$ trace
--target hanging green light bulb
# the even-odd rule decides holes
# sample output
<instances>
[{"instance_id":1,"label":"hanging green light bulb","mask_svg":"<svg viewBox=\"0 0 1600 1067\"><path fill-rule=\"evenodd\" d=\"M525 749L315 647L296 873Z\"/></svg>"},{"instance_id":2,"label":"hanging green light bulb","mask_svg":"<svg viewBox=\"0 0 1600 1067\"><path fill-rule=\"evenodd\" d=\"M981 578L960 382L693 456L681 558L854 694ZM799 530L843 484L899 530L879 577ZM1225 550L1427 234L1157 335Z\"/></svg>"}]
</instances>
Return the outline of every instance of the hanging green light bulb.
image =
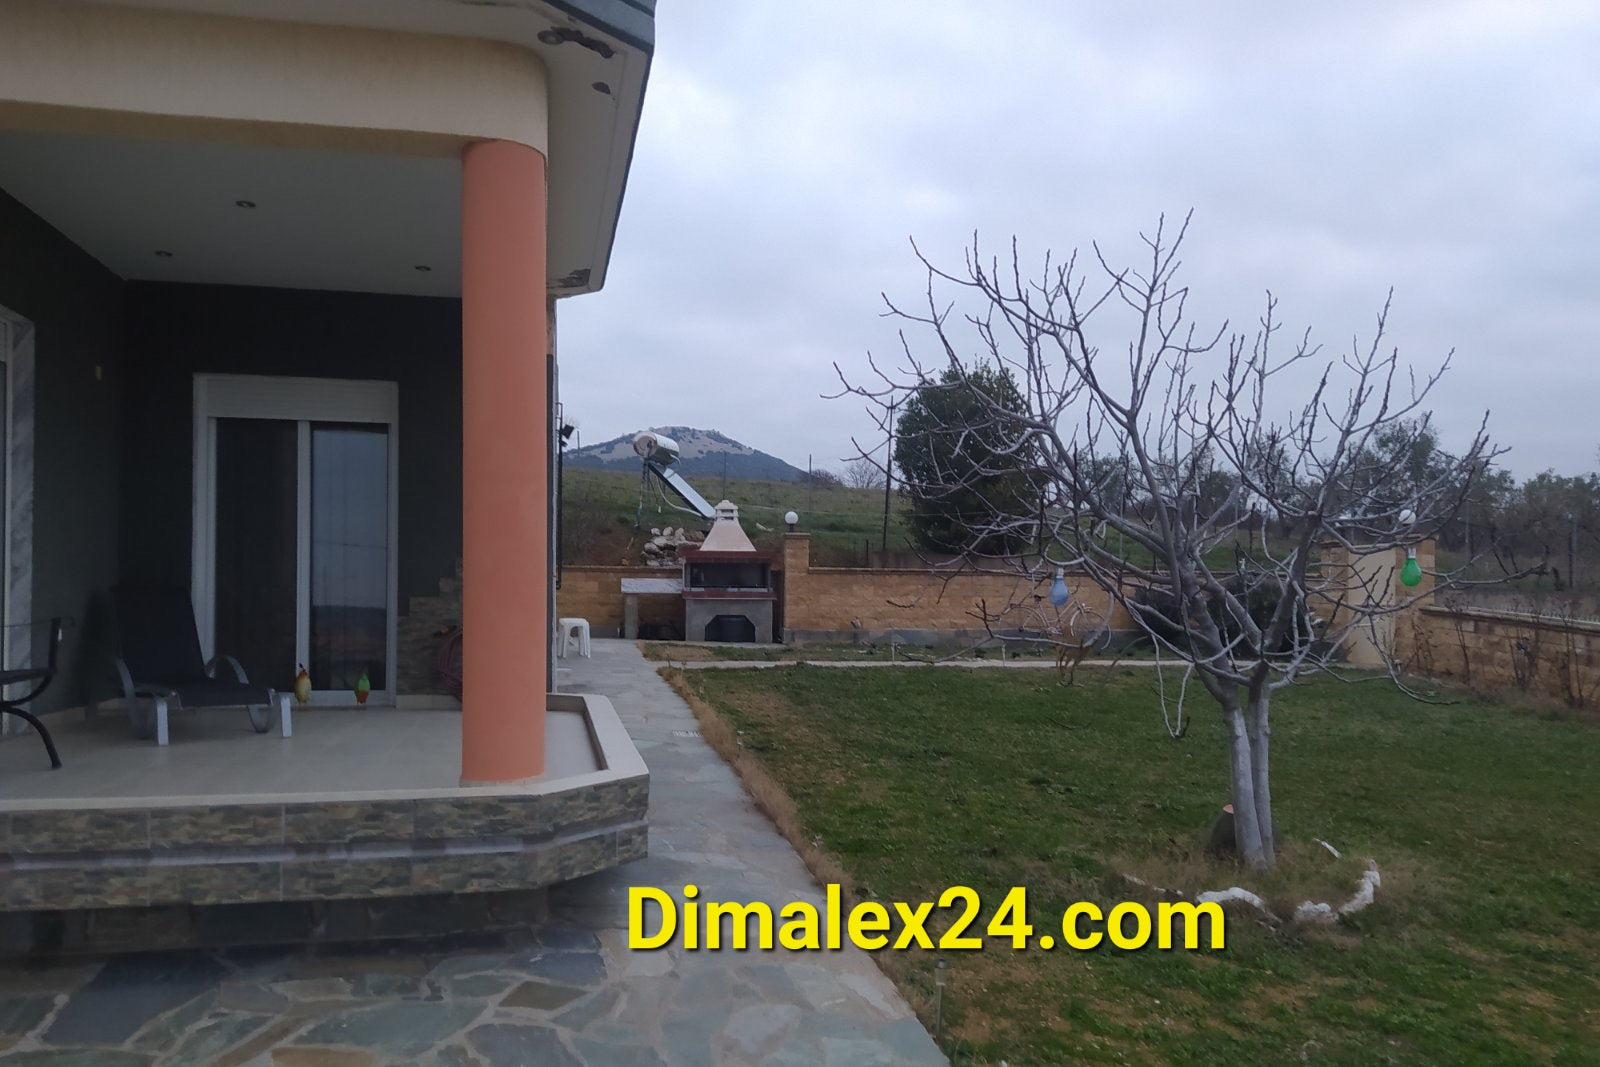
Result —
<instances>
[{"instance_id":1,"label":"hanging green light bulb","mask_svg":"<svg viewBox=\"0 0 1600 1067\"><path fill-rule=\"evenodd\" d=\"M1423 574L1415 554L1415 549L1411 547L1408 551L1407 559L1400 573L1400 579L1402 584L1407 587L1416 587L1422 580Z\"/></svg>"}]
</instances>

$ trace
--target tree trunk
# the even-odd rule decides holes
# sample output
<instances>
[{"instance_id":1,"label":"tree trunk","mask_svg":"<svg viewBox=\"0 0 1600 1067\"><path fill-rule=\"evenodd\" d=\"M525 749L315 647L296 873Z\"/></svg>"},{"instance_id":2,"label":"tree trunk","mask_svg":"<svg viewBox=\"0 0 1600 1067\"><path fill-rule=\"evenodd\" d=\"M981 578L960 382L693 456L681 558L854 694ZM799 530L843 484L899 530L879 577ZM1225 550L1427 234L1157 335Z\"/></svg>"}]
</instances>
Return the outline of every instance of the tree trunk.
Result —
<instances>
[{"instance_id":1,"label":"tree trunk","mask_svg":"<svg viewBox=\"0 0 1600 1067\"><path fill-rule=\"evenodd\" d=\"M1249 703L1249 727L1253 788L1257 818L1266 868L1274 866L1276 841L1272 809L1270 779L1270 693L1264 689L1260 693L1253 696Z\"/></svg>"},{"instance_id":2,"label":"tree trunk","mask_svg":"<svg viewBox=\"0 0 1600 1067\"><path fill-rule=\"evenodd\" d=\"M1236 704L1223 710L1229 742L1230 772L1236 844L1242 859L1253 868L1261 869L1271 865L1263 848L1255 790L1251 740L1244 713Z\"/></svg>"}]
</instances>

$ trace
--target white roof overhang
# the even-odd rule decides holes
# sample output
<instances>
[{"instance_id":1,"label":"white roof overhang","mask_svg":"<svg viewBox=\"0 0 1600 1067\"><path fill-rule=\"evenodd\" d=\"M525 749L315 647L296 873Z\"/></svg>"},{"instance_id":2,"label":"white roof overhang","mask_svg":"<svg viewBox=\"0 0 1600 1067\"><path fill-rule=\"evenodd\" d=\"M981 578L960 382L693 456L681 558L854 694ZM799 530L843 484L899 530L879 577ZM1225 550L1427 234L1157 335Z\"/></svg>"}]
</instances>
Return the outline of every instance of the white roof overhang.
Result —
<instances>
[{"instance_id":1,"label":"white roof overhang","mask_svg":"<svg viewBox=\"0 0 1600 1067\"><path fill-rule=\"evenodd\" d=\"M459 165L455 158L213 141L152 140L62 129L0 129L0 186L118 273L127 278L440 295L459 294ZM523 47L540 59L548 78L549 288L557 296L598 290L603 285L622 203L653 49L654 0L102 0L119 6L462 38Z\"/></svg>"}]
</instances>

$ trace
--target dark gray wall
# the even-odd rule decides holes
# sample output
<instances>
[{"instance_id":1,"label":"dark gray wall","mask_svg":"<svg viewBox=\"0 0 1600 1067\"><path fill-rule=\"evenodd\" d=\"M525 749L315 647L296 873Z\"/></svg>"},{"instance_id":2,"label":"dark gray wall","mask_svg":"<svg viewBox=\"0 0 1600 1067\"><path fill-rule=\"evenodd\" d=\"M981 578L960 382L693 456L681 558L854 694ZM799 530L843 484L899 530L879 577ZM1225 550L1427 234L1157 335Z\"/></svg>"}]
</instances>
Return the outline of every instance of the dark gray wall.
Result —
<instances>
[{"instance_id":1,"label":"dark gray wall","mask_svg":"<svg viewBox=\"0 0 1600 1067\"><path fill-rule=\"evenodd\" d=\"M12 198L0 190L0 304L32 321L36 329L35 466L33 617L73 616L77 625L65 633L63 672L37 704L41 710L83 703L87 674L106 654L103 592L118 578L119 475L122 435L124 285L121 280Z\"/></svg>"},{"instance_id":2,"label":"dark gray wall","mask_svg":"<svg viewBox=\"0 0 1600 1067\"><path fill-rule=\"evenodd\" d=\"M125 581L191 584L192 382L195 373L266 374L398 381L399 385L399 595L402 614L409 596L437 594L438 579L453 576L461 548L461 355L459 302L447 299L216 286L133 283L128 286L128 380L125 397L121 572Z\"/></svg>"}]
</instances>

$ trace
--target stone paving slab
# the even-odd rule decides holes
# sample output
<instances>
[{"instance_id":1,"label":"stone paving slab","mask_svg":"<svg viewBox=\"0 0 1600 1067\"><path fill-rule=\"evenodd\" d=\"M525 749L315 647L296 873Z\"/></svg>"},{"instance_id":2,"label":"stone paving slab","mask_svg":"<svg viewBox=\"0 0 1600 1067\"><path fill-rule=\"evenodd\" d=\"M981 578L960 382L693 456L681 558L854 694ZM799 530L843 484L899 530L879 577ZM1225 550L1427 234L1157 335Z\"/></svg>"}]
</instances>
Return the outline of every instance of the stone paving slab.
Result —
<instances>
[{"instance_id":1,"label":"stone paving slab","mask_svg":"<svg viewBox=\"0 0 1600 1067\"><path fill-rule=\"evenodd\" d=\"M627 949L628 887L651 884L676 895L690 882L702 887L701 900L785 902L823 899L797 855L754 807L734 774L702 739L692 713L630 642L595 639L592 658L562 660L561 688L610 697L651 770L649 857L551 889L549 923L513 933L358 946L151 953L41 965L0 966L0 1067L163 1067L193 1064L239 1067L715 1067L751 1064L923 1065L947 1062L870 955L855 948L810 954Z\"/></svg>"}]
</instances>

